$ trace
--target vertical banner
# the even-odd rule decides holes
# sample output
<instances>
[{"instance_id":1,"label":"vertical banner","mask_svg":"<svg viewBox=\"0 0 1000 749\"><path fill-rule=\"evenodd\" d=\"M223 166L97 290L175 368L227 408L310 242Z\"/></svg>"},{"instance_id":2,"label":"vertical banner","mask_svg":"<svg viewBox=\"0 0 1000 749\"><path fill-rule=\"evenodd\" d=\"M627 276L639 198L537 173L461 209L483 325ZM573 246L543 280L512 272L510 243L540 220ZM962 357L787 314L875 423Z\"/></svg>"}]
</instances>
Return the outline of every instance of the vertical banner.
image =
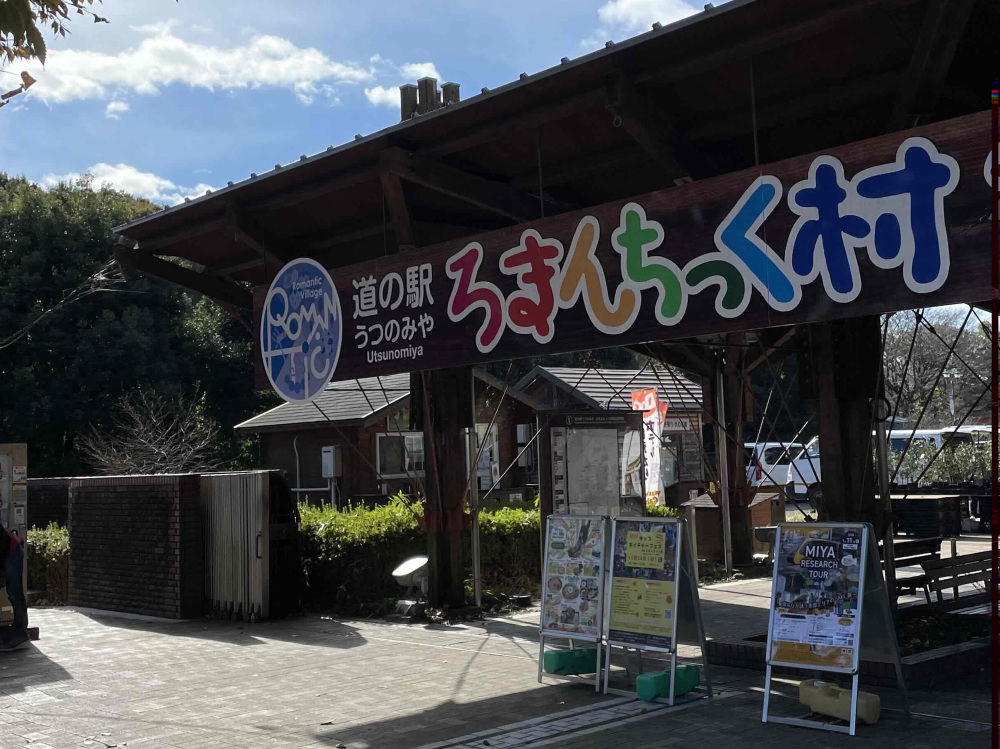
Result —
<instances>
[{"instance_id":1,"label":"vertical banner","mask_svg":"<svg viewBox=\"0 0 1000 749\"><path fill-rule=\"evenodd\" d=\"M660 468L661 435L668 406L667 402L660 403L656 388L631 391L632 410L643 412L645 467L645 501L647 506L663 504L663 486Z\"/></svg>"},{"instance_id":2,"label":"vertical banner","mask_svg":"<svg viewBox=\"0 0 1000 749\"><path fill-rule=\"evenodd\" d=\"M861 592L864 588L867 530L863 524L784 524L779 526L775 559L767 662L773 665L787 665L850 673L856 671L859 658L859 639L861 623Z\"/></svg>"},{"instance_id":3,"label":"vertical banner","mask_svg":"<svg viewBox=\"0 0 1000 749\"><path fill-rule=\"evenodd\" d=\"M638 519L616 518L614 522L611 568L611 591L608 615L607 643L654 650L673 651L677 603L677 573L680 555L680 524L674 519Z\"/></svg>"},{"instance_id":4,"label":"vertical banner","mask_svg":"<svg viewBox=\"0 0 1000 749\"><path fill-rule=\"evenodd\" d=\"M599 641L603 622L601 616L604 586L605 531L606 521L604 517L552 515L548 517L543 578L543 601L540 629L542 634Z\"/></svg>"}]
</instances>

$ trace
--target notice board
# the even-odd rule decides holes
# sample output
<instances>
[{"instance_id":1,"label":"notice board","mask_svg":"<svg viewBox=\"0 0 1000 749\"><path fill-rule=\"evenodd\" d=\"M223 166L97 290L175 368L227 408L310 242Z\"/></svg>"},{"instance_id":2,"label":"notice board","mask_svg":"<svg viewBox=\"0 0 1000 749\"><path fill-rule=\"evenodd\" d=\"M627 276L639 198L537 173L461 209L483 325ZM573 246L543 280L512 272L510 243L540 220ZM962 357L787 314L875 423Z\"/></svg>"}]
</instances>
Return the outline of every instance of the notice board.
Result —
<instances>
[{"instance_id":1,"label":"notice board","mask_svg":"<svg viewBox=\"0 0 1000 749\"><path fill-rule=\"evenodd\" d=\"M575 639L600 640L602 629L602 608L604 595L604 568L606 529L606 517L574 515L551 515L547 521L543 583L543 603L539 629L544 634Z\"/></svg>"},{"instance_id":2,"label":"notice board","mask_svg":"<svg viewBox=\"0 0 1000 749\"><path fill-rule=\"evenodd\" d=\"M864 524L820 524L780 524L775 555L767 661L773 665L786 665L849 673L858 670L862 607L867 555L868 529Z\"/></svg>"},{"instance_id":3,"label":"notice board","mask_svg":"<svg viewBox=\"0 0 1000 749\"><path fill-rule=\"evenodd\" d=\"M612 537L611 582L608 611L608 643L653 650L673 651L678 594L677 585L681 546L681 524L674 519L644 519L615 518Z\"/></svg>"}]
</instances>

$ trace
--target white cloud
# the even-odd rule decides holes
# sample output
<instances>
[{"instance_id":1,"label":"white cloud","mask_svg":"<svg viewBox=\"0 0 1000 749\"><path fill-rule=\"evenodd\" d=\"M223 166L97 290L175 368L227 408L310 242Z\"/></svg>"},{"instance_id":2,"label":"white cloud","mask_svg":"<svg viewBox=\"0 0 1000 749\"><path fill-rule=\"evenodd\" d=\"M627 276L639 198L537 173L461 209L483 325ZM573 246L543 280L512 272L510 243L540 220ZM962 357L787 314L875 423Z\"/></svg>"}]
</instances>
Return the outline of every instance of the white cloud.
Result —
<instances>
[{"instance_id":1,"label":"white cloud","mask_svg":"<svg viewBox=\"0 0 1000 749\"><path fill-rule=\"evenodd\" d=\"M620 41L641 32L650 30L653 23L658 22L665 26L698 12L698 7L683 0L609 0L597 10L601 24L590 36L581 41L582 45L589 48L599 47L609 40Z\"/></svg>"},{"instance_id":2,"label":"white cloud","mask_svg":"<svg viewBox=\"0 0 1000 749\"><path fill-rule=\"evenodd\" d=\"M355 63L334 61L316 48L300 48L287 39L269 35L256 35L245 45L226 49L187 41L175 35L171 22L141 27L142 33L151 34L135 47L114 54L77 50L51 50L45 67L30 71L39 80L29 93L50 104L85 99L109 99L117 92L128 91L143 95L156 95L160 87L177 84L214 90L229 90L268 87L292 89L301 101L308 103L325 86L362 83L373 79L372 70Z\"/></svg>"},{"instance_id":3,"label":"white cloud","mask_svg":"<svg viewBox=\"0 0 1000 749\"><path fill-rule=\"evenodd\" d=\"M130 105L124 101L115 100L108 103L106 107L106 117L113 119L119 119L120 115L130 110Z\"/></svg>"},{"instance_id":4,"label":"white cloud","mask_svg":"<svg viewBox=\"0 0 1000 749\"><path fill-rule=\"evenodd\" d=\"M390 87L376 86L371 88L365 88L364 92L370 103L376 106L385 106L395 108L400 107L400 93L398 87Z\"/></svg>"},{"instance_id":5,"label":"white cloud","mask_svg":"<svg viewBox=\"0 0 1000 749\"><path fill-rule=\"evenodd\" d=\"M400 66L400 72L407 81L414 83L421 78L428 77L441 81L441 76L433 62L424 62L422 63L405 63Z\"/></svg>"},{"instance_id":6,"label":"white cloud","mask_svg":"<svg viewBox=\"0 0 1000 749\"><path fill-rule=\"evenodd\" d=\"M90 166L84 174L73 172L60 175L48 174L43 177L40 184L47 189L62 183L73 183L88 175L92 176L94 188L108 186L157 203L175 205L189 197L193 198L203 194L213 186L206 184L199 184L193 187L178 186L170 180L151 173L139 171L136 167L121 163L114 165L101 162Z\"/></svg>"}]
</instances>

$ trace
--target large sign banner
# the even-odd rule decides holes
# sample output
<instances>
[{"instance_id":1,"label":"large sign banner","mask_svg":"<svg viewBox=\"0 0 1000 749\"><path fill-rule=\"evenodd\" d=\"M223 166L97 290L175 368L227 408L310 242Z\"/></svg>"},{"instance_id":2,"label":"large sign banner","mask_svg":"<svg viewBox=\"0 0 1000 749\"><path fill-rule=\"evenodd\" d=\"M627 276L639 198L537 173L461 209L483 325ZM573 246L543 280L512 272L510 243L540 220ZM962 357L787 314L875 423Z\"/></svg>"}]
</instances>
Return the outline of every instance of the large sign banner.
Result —
<instances>
[{"instance_id":1,"label":"large sign banner","mask_svg":"<svg viewBox=\"0 0 1000 749\"><path fill-rule=\"evenodd\" d=\"M325 351L304 363L308 384L321 380L328 362L337 380L729 331L803 323L990 298L989 279L989 112L939 123L479 235L333 270L332 281L343 308L339 360ZM285 337L278 354L297 345L291 315L262 288L255 291L255 316ZM276 366L274 346L266 351L272 375ZM269 384L261 367L258 386ZM285 293L299 291L292 279ZM299 389L297 374L288 387Z\"/></svg>"},{"instance_id":2,"label":"large sign banner","mask_svg":"<svg viewBox=\"0 0 1000 749\"><path fill-rule=\"evenodd\" d=\"M674 519L636 519L616 518L614 522L607 641L612 644L671 651L673 647L677 606L677 572L680 556L680 524Z\"/></svg>"},{"instance_id":3,"label":"large sign banner","mask_svg":"<svg viewBox=\"0 0 1000 749\"><path fill-rule=\"evenodd\" d=\"M543 577L543 600L540 629L543 634L584 639L599 640L601 636L604 582L605 532L606 521L604 517L553 515L548 518Z\"/></svg>"},{"instance_id":4,"label":"large sign banner","mask_svg":"<svg viewBox=\"0 0 1000 749\"><path fill-rule=\"evenodd\" d=\"M770 663L848 672L857 670L861 616L861 592L864 588L867 530L863 524L791 524L780 526L775 555L768 658Z\"/></svg>"}]
</instances>

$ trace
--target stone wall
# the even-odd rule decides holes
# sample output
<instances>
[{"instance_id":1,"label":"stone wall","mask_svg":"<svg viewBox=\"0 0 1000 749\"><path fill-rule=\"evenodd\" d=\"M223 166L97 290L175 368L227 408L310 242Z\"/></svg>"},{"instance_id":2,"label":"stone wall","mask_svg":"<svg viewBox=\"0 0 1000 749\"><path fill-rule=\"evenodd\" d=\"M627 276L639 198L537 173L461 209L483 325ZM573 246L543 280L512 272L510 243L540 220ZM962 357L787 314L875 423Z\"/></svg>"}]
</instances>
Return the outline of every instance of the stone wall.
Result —
<instances>
[{"instance_id":1,"label":"stone wall","mask_svg":"<svg viewBox=\"0 0 1000 749\"><path fill-rule=\"evenodd\" d=\"M69 593L70 605L171 618L194 618L202 616L204 593L204 554L199 506L200 477L196 475L167 475L84 478L71 479L69 496L69 520L71 551Z\"/></svg>"}]
</instances>

